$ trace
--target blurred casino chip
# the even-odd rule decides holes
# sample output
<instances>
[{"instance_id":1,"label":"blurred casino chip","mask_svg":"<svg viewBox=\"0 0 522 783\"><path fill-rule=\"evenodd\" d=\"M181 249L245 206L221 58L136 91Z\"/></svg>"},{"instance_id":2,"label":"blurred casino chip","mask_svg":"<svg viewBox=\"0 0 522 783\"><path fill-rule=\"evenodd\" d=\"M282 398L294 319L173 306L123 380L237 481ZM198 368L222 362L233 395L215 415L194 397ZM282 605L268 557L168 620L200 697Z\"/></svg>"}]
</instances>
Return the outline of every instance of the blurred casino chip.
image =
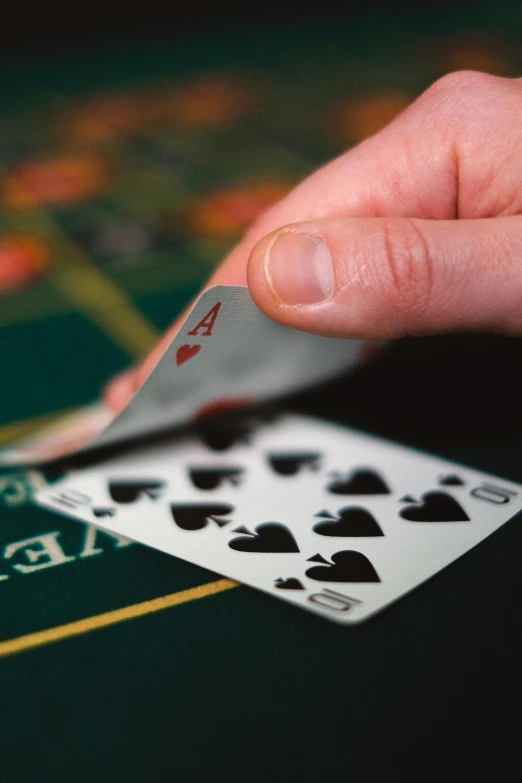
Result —
<instances>
[{"instance_id":1,"label":"blurred casino chip","mask_svg":"<svg viewBox=\"0 0 522 783\"><path fill-rule=\"evenodd\" d=\"M334 120L332 124L343 143L354 144L376 133L409 105L416 96L398 91L387 91L356 95L338 103L334 108ZM331 122L331 116L327 121Z\"/></svg>"},{"instance_id":2,"label":"blurred casino chip","mask_svg":"<svg viewBox=\"0 0 522 783\"><path fill-rule=\"evenodd\" d=\"M8 175L4 184L2 200L5 207L13 209L29 209L44 205L64 204L89 199L107 187L108 181L108 171L103 161L93 156L73 156L21 163Z\"/></svg>"},{"instance_id":3,"label":"blurred casino chip","mask_svg":"<svg viewBox=\"0 0 522 783\"><path fill-rule=\"evenodd\" d=\"M72 112L65 125L67 135L84 142L103 142L111 139L142 136L157 128L207 126L222 126L232 124L246 113L251 112L255 104L253 87L236 78L218 75L208 75L182 82L166 83L154 88L126 92L98 94L82 101Z\"/></svg>"},{"instance_id":4,"label":"blurred casino chip","mask_svg":"<svg viewBox=\"0 0 522 783\"><path fill-rule=\"evenodd\" d=\"M185 225L190 231L203 236L222 237L236 237L241 236L245 229L270 206L285 196L291 188L291 183L278 181L222 189L214 192L196 202L185 215Z\"/></svg>"},{"instance_id":5,"label":"blurred casino chip","mask_svg":"<svg viewBox=\"0 0 522 783\"><path fill-rule=\"evenodd\" d=\"M50 251L46 244L38 238L27 235L8 235L0 238L0 295L9 292L25 287L39 277L47 268L50 257Z\"/></svg>"}]
</instances>

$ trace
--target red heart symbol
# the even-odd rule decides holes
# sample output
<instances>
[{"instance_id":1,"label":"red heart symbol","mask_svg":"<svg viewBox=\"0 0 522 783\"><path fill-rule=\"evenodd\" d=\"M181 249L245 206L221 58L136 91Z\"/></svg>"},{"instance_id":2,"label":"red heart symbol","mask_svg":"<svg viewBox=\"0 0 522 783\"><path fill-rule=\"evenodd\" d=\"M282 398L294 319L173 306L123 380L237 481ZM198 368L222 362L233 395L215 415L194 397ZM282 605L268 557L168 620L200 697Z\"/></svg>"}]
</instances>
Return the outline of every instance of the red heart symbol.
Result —
<instances>
[{"instance_id":1,"label":"red heart symbol","mask_svg":"<svg viewBox=\"0 0 522 783\"><path fill-rule=\"evenodd\" d=\"M181 346L178 350L176 356L177 365L179 366L192 358L201 350L201 345L194 345L192 346L187 344Z\"/></svg>"}]
</instances>

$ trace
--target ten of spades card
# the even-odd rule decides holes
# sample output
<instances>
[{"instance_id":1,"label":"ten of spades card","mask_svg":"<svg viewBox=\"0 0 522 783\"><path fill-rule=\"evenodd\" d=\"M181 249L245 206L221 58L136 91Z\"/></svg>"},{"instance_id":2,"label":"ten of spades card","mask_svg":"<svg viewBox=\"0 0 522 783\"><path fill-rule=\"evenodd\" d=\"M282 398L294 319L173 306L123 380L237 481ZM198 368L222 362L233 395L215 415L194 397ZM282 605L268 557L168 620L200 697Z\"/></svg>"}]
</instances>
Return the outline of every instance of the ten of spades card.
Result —
<instances>
[{"instance_id":1,"label":"ten of spades card","mask_svg":"<svg viewBox=\"0 0 522 783\"><path fill-rule=\"evenodd\" d=\"M282 415L220 438L183 437L166 445L148 447L71 474L40 491L37 501L45 507L104 528L232 578L341 623L356 623L373 615L443 569L511 519L522 509L522 486L348 429L302 416Z\"/></svg>"}]
</instances>

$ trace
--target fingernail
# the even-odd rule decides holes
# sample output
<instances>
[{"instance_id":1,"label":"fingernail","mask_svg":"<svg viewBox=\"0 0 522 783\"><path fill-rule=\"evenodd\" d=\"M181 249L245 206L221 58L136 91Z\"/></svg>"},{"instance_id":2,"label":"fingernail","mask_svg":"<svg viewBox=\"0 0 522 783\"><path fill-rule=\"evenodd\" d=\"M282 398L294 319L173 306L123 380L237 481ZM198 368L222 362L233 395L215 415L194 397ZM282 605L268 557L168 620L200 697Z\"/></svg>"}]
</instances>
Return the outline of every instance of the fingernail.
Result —
<instances>
[{"instance_id":1,"label":"fingernail","mask_svg":"<svg viewBox=\"0 0 522 783\"><path fill-rule=\"evenodd\" d=\"M302 233L287 232L276 235L265 250L264 267L267 280L276 297L287 304L294 305L316 304L329 298L334 290L334 277L332 261L328 246L322 238Z\"/></svg>"}]
</instances>

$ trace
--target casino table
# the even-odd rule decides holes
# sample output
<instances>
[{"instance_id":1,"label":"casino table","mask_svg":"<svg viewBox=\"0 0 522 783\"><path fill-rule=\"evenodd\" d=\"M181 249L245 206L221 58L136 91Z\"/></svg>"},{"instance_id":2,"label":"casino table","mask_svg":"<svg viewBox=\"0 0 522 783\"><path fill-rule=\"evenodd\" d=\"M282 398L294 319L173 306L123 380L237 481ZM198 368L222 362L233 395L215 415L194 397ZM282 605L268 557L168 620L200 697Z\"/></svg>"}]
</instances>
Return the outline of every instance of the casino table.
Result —
<instances>
[{"instance_id":1,"label":"casino table","mask_svg":"<svg viewBox=\"0 0 522 783\"><path fill-rule=\"evenodd\" d=\"M0 779L7 781L175 780L189 783L245 781L435 781L520 780L522 533L516 519L414 592L360 626L341 627L211 572L34 507L24 471L0 473ZM400 20L384 12L366 17L304 20L292 26L170 40L167 35L3 65L0 122L0 346L3 370L0 391L0 445L4 445L95 399L107 378L144 356L256 215L314 168L379 128L443 72L470 67L509 76L521 73L522 10L518 4L468 5L459 8L412 12ZM400 340L348 376L284 401L287 409L317 414L522 482L522 344L514 339L478 334Z\"/></svg>"}]
</instances>

